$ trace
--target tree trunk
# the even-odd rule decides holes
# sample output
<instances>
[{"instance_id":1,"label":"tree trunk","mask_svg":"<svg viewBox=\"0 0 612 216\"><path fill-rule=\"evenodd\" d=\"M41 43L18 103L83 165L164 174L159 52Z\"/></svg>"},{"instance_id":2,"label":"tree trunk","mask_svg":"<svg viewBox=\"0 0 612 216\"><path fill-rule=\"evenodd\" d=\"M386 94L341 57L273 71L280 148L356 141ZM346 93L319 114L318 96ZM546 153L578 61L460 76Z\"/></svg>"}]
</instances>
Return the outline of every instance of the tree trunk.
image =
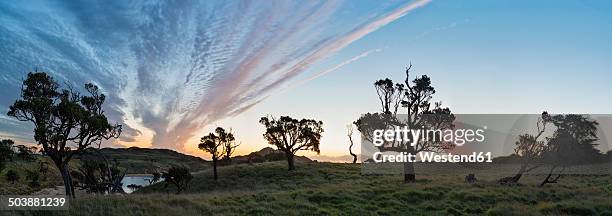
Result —
<instances>
[{"instance_id":1,"label":"tree trunk","mask_svg":"<svg viewBox=\"0 0 612 216\"><path fill-rule=\"evenodd\" d=\"M294 170L295 170L294 161L294 156L292 152L288 151L285 152L286 154L288 165L288 169L289 171Z\"/></svg>"},{"instance_id":2,"label":"tree trunk","mask_svg":"<svg viewBox=\"0 0 612 216\"><path fill-rule=\"evenodd\" d=\"M549 183L557 183L558 179L561 177L563 170L564 172L564 167L561 171L560 170L555 178L551 180L551 178L555 169L558 167L554 166L550 169L548 176L547 174L547 176L541 183L539 186L542 187L546 184Z\"/></svg>"},{"instance_id":3,"label":"tree trunk","mask_svg":"<svg viewBox=\"0 0 612 216\"><path fill-rule=\"evenodd\" d=\"M214 180L217 180L218 179L217 168L217 158L213 158L213 168L214 176Z\"/></svg>"},{"instance_id":4,"label":"tree trunk","mask_svg":"<svg viewBox=\"0 0 612 216\"><path fill-rule=\"evenodd\" d=\"M409 162L407 161L403 163L404 169L404 183L412 183L416 182L416 179L414 166L414 162ZM415 147L409 146L406 142L406 152L416 155L416 150L413 148Z\"/></svg>"},{"instance_id":5,"label":"tree trunk","mask_svg":"<svg viewBox=\"0 0 612 216\"><path fill-rule=\"evenodd\" d=\"M57 164L56 162L56 165L59 169L64 183L65 191L65 195L71 198L75 198L74 190L68 167L68 165L63 166L65 165Z\"/></svg>"},{"instance_id":6,"label":"tree trunk","mask_svg":"<svg viewBox=\"0 0 612 216\"><path fill-rule=\"evenodd\" d=\"M527 166L526 165L522 165L519 171L512 179L513 182L516 183L519 181L525 171Z\"/></svg>"},{"instance_id":7,"label":"tree trunk","mask_svg":"<svg viewBox=\"0 0 612 216\"><path fill-rule=\"evenodd\" d=\"M352 136L352 127L348 130L350 130L349 133L348 137L350 142L349 151L350 155L354 156L353 157L353 163L354 165L357 161L357 155L352 152L352 148L354 143L353 142L351 134Z\"/></svg>"},{"instance_id":8,"label":"tree trunk","mask_svg":"<svg viewBox=\"0 0 612 216\"><path fill-rule=\"evenodd\" d=\"M415 170L414 169L414 163L412 162L404 162L404 183L412 183L416 182Z\"/></svg>"},{"instance_id":9,"label":"tree trunk","mask_svg":"<svg viewBox=\"0 0 612 216\"><path fill-rule=\"evenodd\" d=\"M355 164L357 161L357 155L352 152L352 149L353 143L351 138L351 145L349 147L349 151L350 155L354 156L353 157L353 162L351 163Z\"/></svg>"}]
</instances>

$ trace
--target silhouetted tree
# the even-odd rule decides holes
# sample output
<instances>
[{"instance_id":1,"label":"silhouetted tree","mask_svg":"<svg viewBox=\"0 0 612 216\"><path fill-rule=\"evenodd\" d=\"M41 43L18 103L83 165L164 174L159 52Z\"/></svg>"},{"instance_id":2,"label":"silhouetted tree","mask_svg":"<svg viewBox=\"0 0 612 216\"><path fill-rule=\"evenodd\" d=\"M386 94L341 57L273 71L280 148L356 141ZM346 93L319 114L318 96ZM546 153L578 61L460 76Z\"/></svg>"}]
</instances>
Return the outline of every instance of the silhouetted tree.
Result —
<instances>
[{"instance_id":1,"label":"silhouetted tree","mask_svg":"<svg viewBox=\"0 0 612 216\"><path fill-rule=\"evenodd\" d=\"M226 161L227 164L231 164L231 160L232 160L231 156L234 154L237 147L241 145L240 144L236 144L233 140L232 142L226 142L224 145L225 153L223 156L222 160ZM231 134L231 129L230 132Z\"/></svg>"},{"instance_id":2,"label":"silhouetted tree","mask_svg":"<svg viewBox=\"0 0 612 216\"><path fill-rule=\"evenodd\" d=\"M20 179L20 177L18 173L16 171L12 170L8 170L5 175L6 180L12 183L13 184Z\"/></svg>"},{"instance_id":3,"label":"silhouetted tree","mask_svg":"<svg viewBox=\"0 0 612 216\"><path fill-rule=\"evenodd\" d=\"M35 160L34 152L36 152L37 148L34 146L16 145L17 151L16 156L20 159L26 161L31 161Z\"/></svg>"},{"instance_id":4,"label":"silhouetted tree","mask_svg":"<svg viewBox=\"0 0 612 216\"><path fill-rule=\"evenodd\" d=\"M269 144L274 145L280 150L284 152L288 162L288 170L295 170L294 161L295 152L302 150L308 150L316 152L317 154L321 153L319 147L321 135L323 132L322 126L323 122L310 119L304 119L300 120L294 119L288 116L281 116L278 120L272 117L262 117L259 122L266 127L266 131L263 135Z\"/></svg>"},{"instance_id":5,"label":"silhouetted tree","mask_svg":"<svg viewBox=\"0 0 612 216\"><path fill-rule=\"evenodd\" d=\"M153 178L147 181L149 181L149 184L151 184L155 183L159 181L161 177L161 173L156 171L157 172L153 172L152 174Z\"/></svg>"},{"instance_id":6,"label":"silhouetted tree","mask_svg":"<svg viewBox=\"0 0 612 216\"><path fill-rule=\"evenodd\" d=\"M418 77L411 81L410 78L410 72L412 64L405 70L406 77L403 84L397 84L393 85L393 80L387 79L376 81L374 84L381 102L383 113L364 114L354 123L364 138L369 141L372 141L372 135L375 130L383 130L387 129L391 126L406 126L412 129L419 128L442 129L453 129L455 117L449 108L442 107L441 101L432 104L431 100L435 92L434 88L429 77L425 75ZM416 154L421 151L436 152L440 152L455 147L451 144L438 140L433 139L428 141L418 141L415 146L408 145L408 142L391 142L379 147L380 151L401 151ZM415 182L414 164L409 162L404 162L404 182ZM399 105L406 109L405 118L398 118L397 114Z\"/></svg>"},{"instance_id":7,"label":"silhouetted tree","mask_svg":"<svg viewBox=\"0 0 612 216\"><path fill-rule=\"evenodd\" d=\"M598 124L596 121L589 119L587 116L572 114L566 115L556 115L551 117L550 121L557 129L548 141L545 152L542 157L544 163L550 166L548 174L539 186L543 186L548 183L557 183L560 178L568 167L580 164L589 163L601 157L601 153L595 148L598 138L596 133Z\"/></svg>"},{"instance_id":8,"label":"silhouetted tree","mask_svg":"<svg viewBox=\"0 0 612 216\"><path fill-rule=\"evenodd\" d=\"M0 140L0 172L3 170L6 165L6 164L8 161L12 161L14 155L13 146L14 142L12 140L8 139L3 139L5 140Z\"/></svg>"},{"instance_id":9,"label":"silhouetted tree","mask_svg":"<svg viewBox=\"0 0 612 216\"><path fill-rule=\"evenodd\" d=\"M353 157L353 162L351 163L355 164L357 161L357 155L352 152L352 148L354 144L353 141L352 137L353 133L353 126L354 125L350 124L348 125L347 126L347 135L349 139L350 143L349 150L350 155Z\"/></svg>"},{"instance_id":10,"label":"silhouetted tree","mask_svg":"<svg viewBox=\"0 0 612 216\"><path fill-rule=\"evenodd\" d=\"M120 193L124 193L121 182L127 172L119 168L119 164L116 160L111 163L100 155L87 155L81 158L80 165L76 171L72 171L72 176L76 182L76 186L90 193L105 194Z\"/></svg>"},{"instance_id":11,"label":"silhouetted tree","mask_svg":"<svg viewBox=\"0 0 612 216\"><path fill-rule=\"evenodd\" d=\"M217 164L218 160L222 157L229 159L237 146L239 146L235 144L235 138L231 130L227 131L220 127L215 128L215 133L209 133L209 135L202 137L198 148L207 152L211 154L213 163L213 167L214 179L216 180L218 179L217 168Z\"/></svg>"},{"instance_id":12,"label":"silhouetted tree","mask_svg":"<svg viewBox=\"0 0 612 216\"><path fill-rule=\"evenodd\" d=\"M382 111L385 114L393 114L397 113L398 109L405 98L406 97L404 85L402 84L394 84L391 79L385 78L387 79L382 79L375 82L374 85L378 96L381 103Z\"/></svg>"},{"instance_id":13,"label":"silhouetted tree","mask_svg":"<svg viewBox=\"0 0 612 216\"><path fill-rule=\"evenodd\" d=\"M162 178L164 178L165 186L166 187L170 184L174 185L177 189L177 194L179 194L187 187L189 183L193 178L193 177L189 171L188 168L181 166L172 166L174 167L170 167L167 171L162 173Z\"/></svg>"},{"instance_id":14,"label":"silhouetted tree","mask_svg":"<svg viewBox=\"0 0 612 216\"><path fill-rule=\"evenodd\" d=\"M21 98L9 107L8 115L16 118L21 121L26 121L34 124L34 139L43 148L45 155L49 156L61 173L64 183L67 196L74 197L74 192L68 164L74 155L81 153L84 149L95 143L99 143L103 140L120 137L121 125L110 125L102 109L106 96L100 93L98 87L92 84L86 84L84 89L88 92L88 96L83 96L70 88L66 89L59 89L58 83L44 72L37 72L28 74L27 79L23 82L21 94Z\"/></svg>"},{"instance_id":15,"label":"silhouetted tree","mask_svg":"<svg viewBox=\"0 0 612 216\"><path fill-rule=\"evenodd\" d=\"M131 184L126 186L128 187L126 188L132 189L130 190L135 191L143 187L141 185Z\"/></svg>"},{"instance_id":16,"label":"silhouetted tree","mask_svg":"<svg viewBox=\"0 0 612 216\"><path fill-rule=\"evenodd\" d=\"M519 135L514 151L516 155L520 157L521 166L518 172L513 176L503 178L498 181L500 184L507 185L513 185L517 184L521 177L526 173L541 166L542 164L542 157L546 150L546 143L541 139L543 134L546 130L546 126L550 121L551 116L547 112L543 112L537 121L536 128L537 126L537 132L535 135L529 134L525 134Z\"/></svg>"}]
</instances>

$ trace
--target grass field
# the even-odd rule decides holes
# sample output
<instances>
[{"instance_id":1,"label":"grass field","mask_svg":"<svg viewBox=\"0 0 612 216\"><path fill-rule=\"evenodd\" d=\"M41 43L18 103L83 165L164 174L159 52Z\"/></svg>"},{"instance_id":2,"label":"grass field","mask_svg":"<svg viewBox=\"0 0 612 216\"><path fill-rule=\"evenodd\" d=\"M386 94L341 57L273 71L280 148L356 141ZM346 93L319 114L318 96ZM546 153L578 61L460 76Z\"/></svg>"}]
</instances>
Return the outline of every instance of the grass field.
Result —
<instances>
[{"instance_id":1,"label":"grass field","mask_svg":"<svg viewBox=\"0 0 612 216\"><path fill-rule=\"evenodd\" d=\"M526 215L612 215L612 179L611 175L599 176L564 176L559 183L540 187L536 186L543 176L525 176L521 186L499 186L495 181L506 174L491 169L488 175L478 176L478 183L471 185L465 184L457 168L453 168L453 174L427 173L427 167L416 166L418 183L410 184L403 184L401 175L361 175L361 166L357 164L316 163L298 164L296 171L287 172L285 163L278 161L251 165L247 164L221 167L219 181L212 180L212 172L206 170L196 173L189 187L184 194L176 195L170 186L165 190L161 183L144 188L132 195L94 196L79 197L72 203L69 211L41 212L12 212L21 215L45 215L49 214L70 215L335 215Z\"/></svg>"}]
</instances>

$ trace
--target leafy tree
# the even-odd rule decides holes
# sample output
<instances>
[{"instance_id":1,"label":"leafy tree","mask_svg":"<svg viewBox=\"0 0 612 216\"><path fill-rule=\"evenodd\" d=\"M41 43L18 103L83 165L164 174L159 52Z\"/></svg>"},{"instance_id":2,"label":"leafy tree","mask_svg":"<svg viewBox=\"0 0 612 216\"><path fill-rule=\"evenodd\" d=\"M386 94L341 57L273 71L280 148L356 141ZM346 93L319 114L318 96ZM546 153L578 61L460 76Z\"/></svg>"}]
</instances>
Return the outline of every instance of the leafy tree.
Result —
<instances>
[{"instance_id":1,"label":"leafy tree","mask_svg":"<svg viewBox=\"0 0 612 216\"><path fill-rule=\"evenodd\" d=\"M374 85L380 100L382 109L382 113L368 113L363 115L357 120L354 123L364 138L371 142L374 130L384 130L396 126L406 126L409 128L450 129L454 128L454 123L455 118L450 109L442 106L441 102L437 102L432 104L431 100L436 91L431 84L431 79L425 74L410 81L410 72L412 64L405 71L406 77L403 84L398 83L394 85L392 80L388 78L376 81ZM416 154L421 151L436 152L440 152L455 147L447 142L439 140L430 140L428 141L418 141L415 146L408 145L408 141L404 142L396 142L386 143L378 148L382 151L398 151ZM415 182L414 164L409 162L404 162L404 182ZM402 117L397 117L400 106L406 110Z\"/></svg>"},{"instance_id":2,"label":"leafy tree","mask_svg":"<svg viewBox=\"0 0 612 216\"><path fill-rule=\"evenodd\" d=\"M71 178L68 164L74 155L81 153L84 149L94 144L99 144L104 140L118 138L121 132L121 126L109 124L102 108L106 96L100 93L98 87L92 84L84 84L88 95L84 96L70 88L66 89L61 89L56 81L44 72L30 72L23 84L20 99L16 101L9 108L8 115L16 118L21 121L34 123L34 138L38 145L41 145L45 155L49 156L61 173L65 185L66 195L74 198L74 188Z\"/></svg>"},{"instance_id":3,"label":"leafy tree","mask_svg":"<svg viewBox=\"0 0 612 216\"><path fill-rule=\"evenodd\" d=\"M234 154L237 147L241 145L240 144L236 144L235 141L231 141L233 142L225 142L224 146L225 154L223 154L223 156L222 160L226 161L227 164L231 164L231 160L232 160L231 156ZM230 132L231 134L231 129Z\"/></svg>"},{"instance_id":4,"label":"leafy tree","mask_svg":"<svg viewBox=\"0 0 612 216\"><path fill-rule=\"evenodd\" d=\"M266 127L266 131L263 135L269 144L274 145L280 150L284 152L288 162L288 170L295 170L294 161L295 152L302 150L308 150L313 151L319 154L320 152L319 146L321 137L323 130L322 126L323 122L310 119L304 119L300 120L294 119L288 116L281 116L278 120L271 117L262 117L259 122Z\"/></svg>"},{"instance_id":5,"label":"leafy tree","mask_svg":"<svg viewBox=\"0 0 612 216\"><path fill-rule=\"evenodd\" d=\"M217 163L220 158L224 156L228 161L237 146L239 146L235 144L235 139L234 135L231 130L227 131L220 127L215 128L215 133L209 133L209 135L202 137L198 148L211 154L212 155L214 179L216 180L218 179L217 168Z\"/></svg>"},{"instance_id":6,"label":"leafy tree","mask_svg":"<svg viewBox=\"0 0 612 216\"><path fill-rule=\"evenodd\" d=\"M381 103L382 111L385 114L395 114L398 110L403 101L406 96L405 91L404 84L394 84L392 80L388 78L382 79L375 82L374 85L378 96Z\"/></svg>"},{"instance_id":7,"label":"leafy tree","mask_svg":"<svg viewBox=\"0 0 612 216\"><path fill-rule=\"evenodd\" d=\"M20 179L20 177L18 173L16 171L12 170L8 170L5 175L6 180L12 183L13 184Z\"/></svg>"},{"instance_id":8,"label":"leafy tree","mask_svg":"<svg viewBox=\"0 0 612 216\"><path fill-rule=\"evenodd\" d=\"M548 183L557 183L560 178L568 167L580 164L589 163L601 158L601 153L595 148L597 139L597 130L598 122L594 121L583 115L569 114L567 115L556 115L551 117L550 121L557 129L548 141L545 152L542 157L543 162L550 167L548 174L539 186L543 186Z\"/></svg>"},{"instance_id":9,"label":"leafy tree","mask_svg":"<svg viewBox=\"0 0 612 216\"><path fill-rule=\"evenodd\" d=\"M6 164L8 161L12 161L14 154L14 152L12 148L15 142L9 139L3 139L5 140L0 140L0 171L2 171L6 165Z\"/></svg>"},{"instance_id":10,"label":"leafy tree","mask_svg":"<svg viewBox=\"0 0 612 216\"><path fill-rule=\"evenodd\" d=\"M174 167L170 167L167 171L162 173L162 178L164 178L165 186L166 187L170 184L174 185L177 189L177 194L179 194L187 187L189 183L193 178L193 177L187 168L183 166L172 166Z\"/></svg>"}]
</instances>

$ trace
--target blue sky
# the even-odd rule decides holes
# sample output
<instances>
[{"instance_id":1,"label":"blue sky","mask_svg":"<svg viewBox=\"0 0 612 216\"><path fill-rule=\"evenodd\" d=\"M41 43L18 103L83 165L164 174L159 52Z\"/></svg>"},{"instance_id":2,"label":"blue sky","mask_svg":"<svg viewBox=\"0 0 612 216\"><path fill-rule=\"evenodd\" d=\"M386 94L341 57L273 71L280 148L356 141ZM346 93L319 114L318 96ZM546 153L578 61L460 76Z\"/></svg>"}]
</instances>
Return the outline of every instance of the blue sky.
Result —
<instances>
[{"instance_id":1,"label":"blue sky","mask_svg":"<svg viewBox=\"0 0 612 216\"><path fill-rule=\"evenodd\" d=\"M271 113L277 115L291 113L296 116L316 117L325 121L327 132L321 149L345 154L348 144L344 126L358 118L362 112L374 112L379 110L377 97L372 84L375 80L387 77L400 81L404 79L403 68L412 61L415 74L426 74L432 77L434 86L438 90L433 100L440 100L457 113L482 114L513 113L539 113L545 110L556 113L589 113L608 114L612 108L609 92L612 92L612 43L608 43L612 35L612 15L605 13L611 9L610 3L600 2L562 1L546 2L516 1L508 4L497 1L434 1L427 5L352 44L322 64L310 71L320 71L368 50L382 49L320 78L299 86L282 91L248 112L236 122L257 119L259 113ZM255 133L252 139L256 139L259 134Z\"/></svg>"},{"instance_id":2,"label":"blue sky","mask_svg":"<svg viewBox=\"0 0 612 216\"><path fill-rule=\"evenodd\" d=\"M94 81L110 94L109 115L130 127L120 144L174 148L193 153L198 137L215 126L234 127L243 143L243 154L268 145L261 137L263 129L256 121L263 115L288 115L299 118L315 118L325 122L325 132L321 147L323 155L343 155L347 149L346 126L362 113L379 111L378 102L372 85L375 80L388 77L398 81L403 80L403 68L412 61L415 74L431 75L437 93L433 100L441 100L456 113L538 113L545 109L555 113L609 113L612 105L608 95L612 78L612 23L612 2L602 1L433 1L429 2L391 1L386 2L368 1L289 2L285 1L254 4L209 1L192 5L185 3L82 4L29 2L25 3L0 2L0 40L2 83L8 93L0 97L0 107L6 108L16 97L16 84L33 65L71 83ZM0 135L25 140L31 128L0 116ZM403 16L392 16L403 9L408 13ZM305 61L307 66L295 68L299 61ZM313 79L309 79L323 71L330 72ZM269 70L279 64L285 64L279 70Z\"/></svg>"}]
</instances>

